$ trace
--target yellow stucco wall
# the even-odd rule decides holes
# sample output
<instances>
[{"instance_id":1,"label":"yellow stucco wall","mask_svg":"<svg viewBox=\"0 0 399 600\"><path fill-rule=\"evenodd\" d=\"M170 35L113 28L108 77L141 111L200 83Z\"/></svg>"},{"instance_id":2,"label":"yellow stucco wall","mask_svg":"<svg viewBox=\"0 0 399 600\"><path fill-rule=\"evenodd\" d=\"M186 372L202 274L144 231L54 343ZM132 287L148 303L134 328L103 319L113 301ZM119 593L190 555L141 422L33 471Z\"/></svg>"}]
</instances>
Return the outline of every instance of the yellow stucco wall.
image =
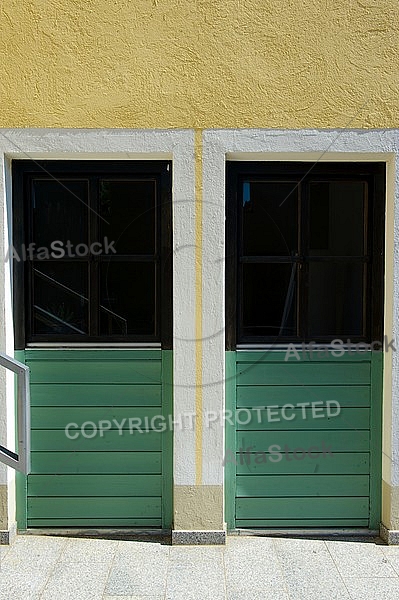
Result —
<instances>
[{"instance_id":1,"label":"yellow stucco wall","mask_svg":"<svg viewBox=\"0 0 399 600\"><path fill-rule=\"evenodd\" d=\"M3 0L0 5L0 127L127 127L150 128L188 127L268 127L291 128L316 127L398 127L399 77L398 73L399 5L396 0Z\"/></svg>"}]
</instances>

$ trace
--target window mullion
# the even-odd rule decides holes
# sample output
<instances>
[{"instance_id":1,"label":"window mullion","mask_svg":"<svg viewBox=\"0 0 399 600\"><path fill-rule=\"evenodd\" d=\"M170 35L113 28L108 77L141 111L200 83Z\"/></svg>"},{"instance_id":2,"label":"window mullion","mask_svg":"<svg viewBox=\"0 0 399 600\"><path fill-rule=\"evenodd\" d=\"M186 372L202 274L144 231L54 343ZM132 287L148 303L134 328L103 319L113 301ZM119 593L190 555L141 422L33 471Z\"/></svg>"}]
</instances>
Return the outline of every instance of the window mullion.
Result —
<instances>
[{"instance_id":1,"label":"window mullion","mask_svg":"<svg viewBox=\"0 0 399 600\"><path fill-rule=\"evenodd\" d=\"M88 266L89 274L89 336L98 336L99 332L99 264L98 257L89 254ZM95 177L91 177L89 181L89 205L88 209L89 213L88 223L89 222L88 241L89 249L93 242L98 241L99 233L99 204L98 200L99 196L99 178Z\"/></svg>"},{"instance_id":2,"label":"window mullion","mask_svg":"<svg viewBox=\"0 0 399 600\"><path fill-rule=\"evenodd\" d=\"M307 258L309 255L309 194L308 185L305 181L301 181L298 185L298 228L299 254L301 258L298 271L298 303L297 307L298 315L298 337L303 340L307 338L308 334L308 302L309 280L309 271Z\"/></svg>"}]
</instances>

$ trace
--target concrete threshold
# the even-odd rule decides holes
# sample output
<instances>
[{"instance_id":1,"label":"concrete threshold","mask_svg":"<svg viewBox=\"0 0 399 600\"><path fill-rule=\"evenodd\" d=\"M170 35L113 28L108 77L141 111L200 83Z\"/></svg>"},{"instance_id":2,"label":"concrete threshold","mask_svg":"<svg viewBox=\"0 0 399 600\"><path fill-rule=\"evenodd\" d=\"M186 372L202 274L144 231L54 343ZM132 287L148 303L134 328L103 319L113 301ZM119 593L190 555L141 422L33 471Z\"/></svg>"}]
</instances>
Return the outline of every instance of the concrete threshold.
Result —
<instances>
[{"instance_id":1,"label":"concrete threshold","mask_svg":"<svg viewBox=\"0 0 399 600\"><path fill-rule=\"evenodd\" d=\"M359 528L335 528L315 529L313 530L296 528L288 529L249 529L239 528L234 530L229 531L227 535L236 536L257 536L270 537L293 538L312 539L331 540L354 541L371 541L383 544L384 543L380 536L379 530L374 530Z\"/></svg>"},{"instance_id":2,"label":"concrete threshold","mask_svg":"<svg viewBox=\"0 0 399 600\"><path fill-rule=\"evenodd\" d=\"M112 540L135 541L159 543L171 545L171 529L142 529L120 528L94 528L35 528L17 532L20 535L32 535L55 536L75 538L98 539Z\"/></svg>"}]
</instances>

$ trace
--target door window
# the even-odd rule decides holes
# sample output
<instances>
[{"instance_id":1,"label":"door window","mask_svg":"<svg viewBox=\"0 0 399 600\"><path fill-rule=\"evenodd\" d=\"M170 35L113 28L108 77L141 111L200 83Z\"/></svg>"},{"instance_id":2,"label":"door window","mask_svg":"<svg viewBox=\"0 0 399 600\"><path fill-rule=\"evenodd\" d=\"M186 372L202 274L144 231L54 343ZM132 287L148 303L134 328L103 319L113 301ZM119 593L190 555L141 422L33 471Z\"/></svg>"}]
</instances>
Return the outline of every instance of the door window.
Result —
<instances>
[{"instance_id":1,"label":"door window","mask_svg":"<svg viewBox=\"0 0 399 600\"><path fill-rule=\"evenodd\" d=\"M13 161L14 236L12 252L15 278L14 295L15 317L18 348L33 342L161 342L171 345L171 164L167 162L41 161Z\"/></svg>"},{"instance_id":2,"label":"door window","mask_svg":"<svg viewBox=\"0 0 399 600\"><path fill-rule=\"evenodd\" d=\"M336 338L363 341L381 338L383 236L384 164L352 164L264 163L232 162L227 165L228 196L227 243L227 292L228 348L234 348L235 344L314 341L328 343Z\"/></svg>"}]
</instances>

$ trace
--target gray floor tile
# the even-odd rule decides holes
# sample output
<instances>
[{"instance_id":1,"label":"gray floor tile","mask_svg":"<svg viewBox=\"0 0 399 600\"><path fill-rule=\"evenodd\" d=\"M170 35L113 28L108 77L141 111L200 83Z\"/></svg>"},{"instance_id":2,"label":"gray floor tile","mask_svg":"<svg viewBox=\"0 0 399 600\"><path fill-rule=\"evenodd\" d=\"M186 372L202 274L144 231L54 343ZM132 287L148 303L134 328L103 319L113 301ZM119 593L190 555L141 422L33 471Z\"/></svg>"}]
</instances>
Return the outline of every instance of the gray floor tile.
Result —
<instances>
[{"instance_id":1,"label":"gray floor tile","mask_svg":"<svg viewBox=\"0 0 399 600\"><path fill-rule=\"evenodd\" d=\"M278 539L275 542L276 551L286 579L293 577L298 577L302 580L305 576L336 580L339 576L338 570L324 541L320 540Z\"/></svg>"},{"instance_id":2,"label":"gray floor tile","mask_svg":"<svg viewBox=\"0 0 399 600\"><path fill-rule=\"evenodd\" d=\"M2 557L0 568L0 600L64 600L72 598L82 600L180 600L298 600L328 600L389 599L399 597L399 548L381 546L371 543L269 538L252 536L229 537L225 547L200 546L184 547L170 547L158 543L106 540L93 540L38 536L19 536L14 544Z\"/></svg>"},{"instance_id":3,"label":"gray floor tile","mask_svg":"<svg viewBox=\"0 0 399 600\"><path fill-rule=\"evenodd\" d=\"M296 556L301 553L311 553L316 554L324 552L328 552L325 540L323 540L279 538L274 538L273 542L280 555L283 553L287 556Z\"/></svg>"},{"instance_id":4,"label":"gray floor tile","mask_svg":"<svg viewBox=\"0 0 399 600\"><path fill-rule=\"evenodd\" d=\"M48 572L54 565L58 559L66 545L67 541L65 538L61 538L45 536L24 536L22 535L17 537L14 543L2 561L2 569L4 570L9 567L17 570L21 568L24 571L28 570L36 573L42 570Z\"/></svg>"},{"instance_id":5,"label":"gray floor tile","mask_svg":"<svg viewBox=\"0 0 399 600\"><path fill-rule=\"evenodd\" d=\"M214 590L210 587L206 589L202 587L193 586L189 589L183 585L175 588L168 589L165 596L162 597L168 600L226 600L226 596L224 591L220 593L218 590Z\"/></svg>"},{"instance_id":6,"label":"gray floor tile","mask_svg":"<svg viewBox=\"0 0 399 600\"><path fill-rule=\"evenodd\" d=\"M168 559L171 547L169 546L158 543L129 541L120 541L117 551L116 557L120 563L126 562L150 562L163 561Z\"/></svg>"},{"instance_id":7,"label":"gray floor tile","mask_svg":"<svg viewBox=\"0 0 399 600\"><path fill-rule=\"evenodd\" d=\"M0 545L0 569L1 567L1 562L5 557L9 551L11 547L10 545Z\"/></svg>"},{"instance_id":8,"label":"gray floor tile","mask_svg":"<svg viewBox=\"0 0 399 600\"><path fill-rule=\"evenodd\" d=\"M172 563L176 562L195 563L193 564L199 563L202 561L212 561L221 559L224 551L224 547L214 546L172 546L170 549L170 560Z\"/></svg>"},{"instance_id":9,"label":"gray floor tile","mask_svg":"<svg viewBox=\"0 0 399 600\"><path fill-rule=\"evenodd\" d=\"M59 558L66 543L66 539L43 536L21 536L17 537L1 563L0 582L0 599L15 600L21 599L25 600L38 598L46 583L50 574Z\"/></svg>"},{"instance_id":10,"label":"gray floor tile","mask_svg":"<svg viewBox=\"0 0 399 600\"><path fill-rule=\"evenodd\" d=\"M289 594L290 600L352 600L344 583L338 574L338 578L332 578L318 577L316 570L313 577L309 575L299 576L301 575L286 577L286 584Z\"/></svg>"},{"instance_id":11,"label":"gray floor tile","mask_svg":"<svg viewBox=\"0 0 399 600\"><path fill-rule=\"evenodd\" d=\"M225 587L223 567L221 559L220 563L216 561L212 564L206 563L198 564L194 566L185 564L171 564L168 572L166 592L166 598L179 598L177 597L213 599L225 598Z\"/></svg>"},{"instance_id":12,"label":"gray floor tile","mask_svg":"<svg viewBox=\"0 0 399 600\"><path fill-rule=\"evenodd\" d=\"M396 573L388 561L380 546L370 543L335 541L327 541L326 544L339 571L343 577L395 577Z\"/></svg>"},{"instance_id":13,"label":"gray floor tile","mask_svg":"<svg viewBox=\"0 0 399 600\"><path fill-rule=\"evenodd\" d=\"M283 572L276 551L273 540L268 538L242 537L240 538L231 538L228 543L224 555L226 578L226 585L228 597L242 594L249 590L254 593L260 593L272 588L278 590L286 591L284 584Z\"/></svg>"},{"instance_id":14,"label":"gray floor tile","mask_svg":"<svg viewBox=\"0 0 399 600\"><path fill-rule=\"evenodd\" d=\"M164 600L165 596L164 595L158 596L135 596L130 595L128 596L113 596L105 595L102 600Z\"/></svg>"},{"instance_id":15,"label":"gray floor tile","mask_svg":"<svg viewBox=\"0 0 399 600\"><path fill-rule=\"evenodd\" d=\"M250 593L250 600L290 600L287 592L279 587L270 587L270 586L261 591L257 591L253 592L252 590L244 592L228 592L226 596L227 600L248 600L248 593Z\"/></svg>"},{"instance_id":16,"label":"gray floor tile","mask_svg":"<svg viewBox=\"0 0 399 600\"><path fill-rule=\"evenodd\" d=\"M161 595L165 593L166 586L167 566L167 559L161 562L155 560L139 562L128 562L120 563L116 558L109 575L109 578L106 587L106 594L111 595L139 595Z\"/></svg>"},{"instance_id":17,"label":"gray floor tile","mask_svg":"<svg viewBox=\"0 0 399 600\"><path fill-rule=\"evenodd\" d=\"M345 583L349 591L352 600L393 600L399 597L399 578L376 578L351 578L345 579Z\"/></svg>"},{"instance_id":18,"label":"gray floor tile","mask_svg":"<svg viewBox=\"0 0 399 600\"><path fill-rule=\"evenodd\" d=\"M211 600L212 598L225 600L224 568L222 548L216 547L208 547L195 546L191 547L171 547L167 581L166 598L185 598L189 599L202 598Z\"/></svg>"},{"instance_id":19,"label":"gray floor tile","mask_svg":"<svg viewBox=\"0 0 399 600\"><path fill-rule=\"evenodd\" d=\"M392 567L397 575L399 576L399 546L381 546L381 549L384 555L387 559L389 563Z\"/></svg>"},{"instance_id":20,"label":"gray floor tile","mask_svg":"<svg viewBox=\"0 0 399 600\"><path fill-rule=\"evenodd\" d=\"M27 574L26 572L13 570L6 573L2 570L0 573L0 600L37 600L40 598L40 594L47 580L47 576L43 573L35 575L30 572Z\"/></svg>"},{"instance_id":21,"label":"gray floor tile","mask_svg":"<svg viewBox=\"0 0 399 600\"><path fill-rule=\"evenodd\" d=\"M94 563L90 565L82 563L71 563L59 562L53 570L40 598L40 600L69 600L72 598L82 600L86 600L101 599L103 596L109 572L109 565L102 566L98 563Z\"/></svg>"},{"instance_id":22,"label":"gray floor tile","mask_svg":"<svg viewBox=\"0 0 399 600\"><path fill-rule=\"evenodd\" d=\"M67 543L62 552L61 560L66 563L85 563L89 564L98 563L111 563L118 549L119 545L119 541L109 540L81 539L68 539Z\"/></svg>"},{"instance_id":23,"label":"gray floor tile","mask_svg":"<svg viewBox=\"0 0 399 600\"><path fill-rule=\"evenodd\" d=\"M170 547L159 543L122 541L119 545L115 555L106 588L106 594L120 596L127 595L139 596L144 595L151 596L164 595L166 587L166 577L168 565Z\"/></svg>"},{"instance_id":24,"label":"gray floor tile","mask_svg":"<svg viewBox=\"0 0 399 600\"><path fill-rule=\"evenodd\" d=\"M224 591L220 592L217 590L213 590L210 586L206 589L201 586L198 589L197 586L193 586L189 589L183 585L178 587L172 588L167 590L165 596L162 597L166 600L175 600L179 599L184 600L226 600L226 596Z\"/></svg>"}]
</instances>

